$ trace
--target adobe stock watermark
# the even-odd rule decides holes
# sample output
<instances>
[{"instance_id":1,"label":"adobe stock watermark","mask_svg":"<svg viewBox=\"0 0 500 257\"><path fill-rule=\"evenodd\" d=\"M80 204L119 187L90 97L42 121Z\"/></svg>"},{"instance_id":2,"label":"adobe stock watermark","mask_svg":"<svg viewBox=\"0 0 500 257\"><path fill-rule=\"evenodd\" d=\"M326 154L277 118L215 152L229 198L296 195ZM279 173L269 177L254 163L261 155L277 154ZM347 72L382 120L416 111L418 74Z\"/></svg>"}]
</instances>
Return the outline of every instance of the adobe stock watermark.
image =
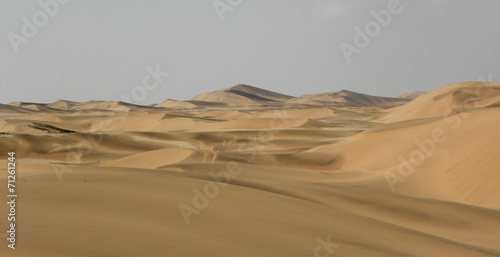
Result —
<instances>
[{"instance_id":1,"label":"adobe stock watermark","mask_svg":"<svg viewBox=\"0 0 500 257\"><path fill-rule=\"evenodd\" d=\"M60 11L61 7L68 4L71 0L39 0L38 4L41 9L34 14L30 20L25 15L21 19L23 23L20 34L13 32L9 32L7 35L14 52L17 54L20 50L19 48L21 44L28 44L29 40L32 39L38 35L40 29L44 28L48 24L50 19L55 17Z\"/></svg>"},{"instance_id":2,"label":"adobe stock watermark","mask_svg":"<svg viewBox=\"0 0 500 257\"><path fill-rule=\"evenodd\" d=\"M124 94L126 93L121 94L119 101L138 104L146 100L148 95L148 91L152 91L156 89L164 80L164 78L167 78L171 73L161 71L160 64L157 64L154 69L150 66L145 67L147 74L143 77L142 81L142 85L134 86L131 90L130 94Z\"/></svg>"},{"instance_id":3,"label":"adobe stock watermark","mask_svg":"<svg viewBox=\"0 0 500 257\"><path fill-rule=\"evenodd\" d=\"M379 36L383 29L390 25L392 21L394 16L400 14L404 9L402 5L400 0L389 0L386 9L378 11L371 10L370 13L373 19L365 24L363 29L358 26L354 27L354 30L356 33L353 39L353 43L351 44L344 41L340 43L339 47L348 63L352 63L352 54L360 54L364 48L366 48L372 41L374 39Z\"/></svg>"},{"instance_id":4,"label":"adobe stock watermark","mask_svg":"<svg viewBox=\"0 0 500 257\"><path fill-rule=\"evenodd\" d=\"M220 20L223 21L225 20L225 14L228 13L232 12L236 9L235 8L242 4L243 0L214 0L212 4Z\"/></svg>"},{"instance_id":5,"label":"adobe stock watermark","mask_svg":"<svg viewBox=\"0 0 500 257\"><path fill-rule=\"evenodd\" d=\"M341 244L336 242L332 242L331 235L328 235L325 240L319 236L316 240L318 244L315 248L314 251L314 257L328 257L333 256L334 251L341 246Z\"/></svg>"}]
</instances>

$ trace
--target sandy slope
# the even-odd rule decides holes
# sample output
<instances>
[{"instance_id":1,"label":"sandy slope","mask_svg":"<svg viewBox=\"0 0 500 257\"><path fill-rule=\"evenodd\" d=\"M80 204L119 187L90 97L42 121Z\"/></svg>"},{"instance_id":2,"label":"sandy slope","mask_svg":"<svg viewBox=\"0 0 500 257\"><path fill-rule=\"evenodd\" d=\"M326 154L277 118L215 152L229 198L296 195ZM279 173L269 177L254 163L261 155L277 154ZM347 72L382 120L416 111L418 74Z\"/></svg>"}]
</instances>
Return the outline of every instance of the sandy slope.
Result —
<instances>
[{"instance_id":1,"label":"sandy slope","mask_svg":"<svg viewBox=\"0 0 500 257\"><path fill-rule=\"evenodd\" d=\"M428 92L420 91L414 91L416 92L411 92L407 93L397 96L397 98L400 98L412 100L418 97L427 93Z\"/></svg>"},{"instance_id":2,"label":"sandy slope","mask_svg":"<svg viewBox=\"0 0 500 257\"><path fill-rule=\"evenodd\" d=\"M424 95L405 105L394 108L390 110L383 122L390 122L431 117L439 117L452 115L457 113L464 112L479 108L494 107L500 106L500 84L493 82L469 82L445 86Z\"/></svg>"},{"instance_id":3,"label":"sandy slope","mask_svg":"<svg viewBox=\"0 0 500 257\"><path fill-rule=\"evenodd\" d=\"M412 99L408 98L398 98L384 97L374 96L363 94L358 93L346 90L341 90L343 91L315 94L302 96L297 98L290 99L288 102L295 103L317 105L324 105L347 106L380 106L391 107L407 103Z\"/></svg>"},{"instance_id":4,"label":"sandy slope","mask_svg":"<svg viewBox=\"0 0 500 257\"><path fill-rule=\"evenodd\" d=\"M291 104L288 96L252 87L239 86L234 89L244 93L224 92L209 93L202 99L187 102L167 101L155 107L138 106L119 102L97 102L79 103L60 101L46 105L27 103L0 105L0 167L6 167L6 151L15 150L18 158L18 250L10 251L5 240L0 243L0 256L317 256L500 256L500 158L499 83L463 83L440 88L399 107L385 110L377 100L367 107ZM226 106L241 100L241 96L258 95L257 105L233 107ZM210 102L215 95L225 97L223 102ZM7 205L1 204L0 215L7 215ZM2 217L1 231L7 231L7 224ZM361 103L368 98L361 97L350 100ZM6 176L1 175L0 184L6 185Z\"/></svg>"},{"instance_id":5,"label":"sandy slope","mask_svg":"<svg viewBox=\"0 0 500 257\"><path fill-rule=\"evenodd\" d=\"M287 100L293 98L293 97L286 95L262 89L247 85L240 84L230 88L212 92L202 94L195 96L192 100L198 101L215 102L220 102L226 104L230 106L247 106L267 104L275 104L280 101Z\"/></svg>"}]
</instances>

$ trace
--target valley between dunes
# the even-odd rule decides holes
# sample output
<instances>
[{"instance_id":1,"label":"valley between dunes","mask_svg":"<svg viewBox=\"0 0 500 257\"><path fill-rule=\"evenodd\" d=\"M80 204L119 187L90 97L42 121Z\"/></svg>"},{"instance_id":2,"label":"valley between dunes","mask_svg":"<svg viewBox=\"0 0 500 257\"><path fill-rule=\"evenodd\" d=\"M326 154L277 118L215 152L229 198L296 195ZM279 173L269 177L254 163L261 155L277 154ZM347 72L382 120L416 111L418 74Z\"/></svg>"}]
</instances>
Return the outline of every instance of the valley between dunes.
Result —
<instances>
[{"instance_id":1,"label":"valley between dunes","mask_svg":"<svg viewBox=\"0 0 500 257\"><path fill-rule=\"evenodd\" d=\"M4 238L0 244L0 256L183 256L322 256L408 256L443 257L500 256L500 82L467 82L441 87L429 93L417 92L396 98L371 96L345 91L294 97L244 85L199 95L188 101L167 100L157 105L143 106L120 102L95 101L80 103L61 100L50 104L22 103L0 104L0 184L2 188L0 211L0 235L5 238L7 229L7 153L15 150L17 165L16 189L18 193L16 250L10 250Z\"/></svg>"}]
</instances>

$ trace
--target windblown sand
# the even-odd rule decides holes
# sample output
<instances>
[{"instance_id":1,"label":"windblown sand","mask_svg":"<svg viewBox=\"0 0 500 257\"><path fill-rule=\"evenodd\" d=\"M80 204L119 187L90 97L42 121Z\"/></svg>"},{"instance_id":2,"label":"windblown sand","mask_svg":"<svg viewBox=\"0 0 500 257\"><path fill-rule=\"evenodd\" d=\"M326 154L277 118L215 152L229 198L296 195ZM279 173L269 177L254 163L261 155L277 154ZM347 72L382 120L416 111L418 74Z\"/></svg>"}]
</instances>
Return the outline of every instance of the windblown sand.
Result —
<instances>
[{"instance_id":1,"label":"windblown sand","mask_svg":"<svg viewBox=\"0 0 500 257\"><path fill-rule=\"evenodd\" d=\"M60 101L50 104L15 103L0 106L0 165L5 173L8 151L15 151L17 158L17 250L10 250L4 238L0 244L0 256L252 256L385 256L500 256L500 83L471 82L446 86L426 94L416 93L397 98L373 97L346 91L295 98L243 85L198 96L189 102L169 100L155 106L141 106L117 102L80 102ZM2 188L0 211L1 231L7 231L7 175L2 175L0 181Z\"/></svg>"}]
</instances>

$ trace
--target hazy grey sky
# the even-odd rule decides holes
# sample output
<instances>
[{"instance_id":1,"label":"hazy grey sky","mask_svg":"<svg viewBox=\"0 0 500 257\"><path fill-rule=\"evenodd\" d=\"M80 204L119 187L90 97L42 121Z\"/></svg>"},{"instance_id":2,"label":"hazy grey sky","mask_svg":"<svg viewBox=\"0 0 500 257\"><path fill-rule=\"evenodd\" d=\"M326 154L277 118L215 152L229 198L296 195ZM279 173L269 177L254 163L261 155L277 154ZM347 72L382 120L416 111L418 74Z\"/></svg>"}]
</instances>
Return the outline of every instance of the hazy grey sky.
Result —
<instances>
[{"instance_id":1,"label":"hazy grey sky","mask_svg":"<svg viewBox=\"0 0 500 257\"><path fill-rule=\"evenodd\" d=\"M243 83L295 96L345 89L375 95L395 96L405 92L421 90L429 91L441 86L458 82L478 80L479 76L500 80L500 0L436 0L430 1L392 0L145 0L59 0L2 0L0 4L1 61L0 66L0 103L17 101L50 102L60 99L79 101L96 100L127 100L141 104L157 103L167 99L187 100L199 93L216 90ZM358 49L348 55L349 63L340 47L342 42ZM369 42L364 42L355 27L364 32L368 23ZM154 77L149 74L158 68L162 73ZM371 12L379 13L381 18L375 18ZM355 43L356 34L358 41L358 48Z\"/></svg>"}]
</instances>

